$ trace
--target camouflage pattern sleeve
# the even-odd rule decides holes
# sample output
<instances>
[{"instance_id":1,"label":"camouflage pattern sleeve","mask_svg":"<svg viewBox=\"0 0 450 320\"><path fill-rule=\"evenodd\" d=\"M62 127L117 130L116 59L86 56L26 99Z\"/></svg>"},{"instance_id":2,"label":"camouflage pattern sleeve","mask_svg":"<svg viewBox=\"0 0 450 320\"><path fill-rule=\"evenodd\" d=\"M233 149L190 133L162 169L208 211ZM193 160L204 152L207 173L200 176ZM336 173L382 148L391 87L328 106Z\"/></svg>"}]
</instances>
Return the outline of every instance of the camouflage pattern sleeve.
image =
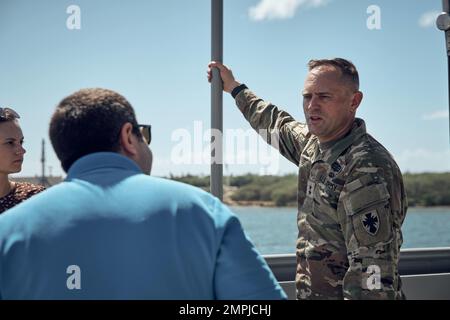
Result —
<instances>
[{"instance_id":1,"label":"camouflage pattern sleeve","mask_svg":"<svg viewBox=\"0 0 450 320\"><path fill-rule=\"evenodd\" d=\"M401 174L394 161L387 158L376 160L376 153L370 157L364 157L352 167L340 196L338 207L338 214L346 245L349 267L343 279L343 293L345 299L405 299L401 290L401 281L398 270L399 255L402 242L401 226L406 212L406 196L404 192Z\"/></svg>"},{"instance_id":2,"label":"camouflage pattern sleeve","mask_svg":"<svg viewBox=\"0 0 450 320\"><path fill-rule=\"evenodd\" d=\"M270 144L279 150L282 155L298 166L301 154L310 136L306 124L298 122L290 115L286 112L278 109L275 105L264 101L256 96L253 92L248 89L243 89L236 97L236 104L252 127L259 134Z\"/></svg>"}]
</instances>

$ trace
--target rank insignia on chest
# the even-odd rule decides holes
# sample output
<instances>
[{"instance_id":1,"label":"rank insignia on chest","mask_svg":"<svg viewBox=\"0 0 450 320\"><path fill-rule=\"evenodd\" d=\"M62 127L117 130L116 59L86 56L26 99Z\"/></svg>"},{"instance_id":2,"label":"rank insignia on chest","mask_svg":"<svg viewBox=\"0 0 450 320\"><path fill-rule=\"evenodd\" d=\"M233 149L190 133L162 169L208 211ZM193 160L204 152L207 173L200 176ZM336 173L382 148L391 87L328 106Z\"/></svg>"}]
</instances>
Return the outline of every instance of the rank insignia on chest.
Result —
<instances>
[{"instance_id":1,"label":"rank insignia on chest","mask_svg":"<svg viewBox=\"0 0 450 320\"><path fill-rule=\"evenodd\" d=\"M361 219L363 226L367 233L373 236L375 236L378 232L380 224L380 222L378 214L376 210L374 210L367 213L361 215Z\"/></svg>"},{"instance_id":2,"label":"rank insignia on chest","mask_svg":"<svg viewBox=\"0 0 450 320\"><path fill-rule=\"evenodd\" d=\"M306 192L306 196L309 197L313 198L313 195L315 184L313 181L309 180L308 180Z\"/></svg>"},{"instance_id":3,"label":"rank insignia on chest","mask_svg":"<svg viewBox=\"0 0 450 320\"><path fill-rule=\"evenodd\" d=\"M335 162L331 164L331 167L334 172L338 173L342 170L342 166L337 162Z\"/></svg>"}]
</instances>

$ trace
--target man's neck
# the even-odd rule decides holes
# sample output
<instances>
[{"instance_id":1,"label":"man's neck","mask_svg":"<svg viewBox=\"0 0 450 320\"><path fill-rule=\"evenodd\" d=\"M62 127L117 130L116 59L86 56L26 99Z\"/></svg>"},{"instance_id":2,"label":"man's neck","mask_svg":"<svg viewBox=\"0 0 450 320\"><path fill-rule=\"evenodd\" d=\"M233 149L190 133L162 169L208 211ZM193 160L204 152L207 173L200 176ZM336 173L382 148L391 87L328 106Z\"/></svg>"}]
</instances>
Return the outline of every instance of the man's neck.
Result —
<instances>
[{"instance_id":1,"label":"man's neck","mask_svg":"<svg viewBox=\"0 0 450 320\"><path fill-rule=\"evenodd\" d=\"M340 140L344 138L349 135L352 130L354 122L354 118L353 121L349 124L351 125L346 126L346 129L342 131L343 132L336 137L335 138L324 141L319 140L321 150L325 150L330 148L336 143Z\"/></svg>"}]
</instances>

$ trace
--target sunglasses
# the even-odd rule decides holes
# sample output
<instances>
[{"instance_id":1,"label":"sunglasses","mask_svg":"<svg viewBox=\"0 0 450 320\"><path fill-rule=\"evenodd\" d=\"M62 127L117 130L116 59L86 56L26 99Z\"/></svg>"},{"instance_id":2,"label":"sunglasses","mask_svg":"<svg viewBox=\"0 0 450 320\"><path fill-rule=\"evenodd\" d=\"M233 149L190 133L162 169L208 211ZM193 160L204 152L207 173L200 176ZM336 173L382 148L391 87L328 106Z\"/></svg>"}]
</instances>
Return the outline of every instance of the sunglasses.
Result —
<instances>
[{"instance_id":1,"label":"sunglasses","mask_svg":"<svg viewBox=\"0 0 450 320\"><path fill-rule=\"evenodd\" d=\"M147 143L149 145L150 145L151 139L151 125L148 125L138 124L138 127L143 137Z\"/></svg>"},{"instance_id":2,"label":"sunglasses","mask_svg":"<svg viewBox=\"0 0 450 320\"><path fill-rule=\"evenodd\" d=\"M20 117L18 113L12 109L8 107L3 107L5 108L0 107L0 119L2 119L4 120L11 116L14 118L19 119Z\"/></svg>"}]
</instances>

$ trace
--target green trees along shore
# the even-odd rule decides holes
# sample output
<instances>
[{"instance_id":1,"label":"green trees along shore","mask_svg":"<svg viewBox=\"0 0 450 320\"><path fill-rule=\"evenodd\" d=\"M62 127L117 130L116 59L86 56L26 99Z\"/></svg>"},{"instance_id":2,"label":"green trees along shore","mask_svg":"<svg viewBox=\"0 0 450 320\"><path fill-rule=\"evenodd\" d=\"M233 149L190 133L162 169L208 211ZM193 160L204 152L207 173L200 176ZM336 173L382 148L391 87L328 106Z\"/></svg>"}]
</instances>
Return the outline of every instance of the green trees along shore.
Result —
<instances>
[{"instance_id":1,"label":"green trees along shore","mask_svg":"<svg viewBox=\"0 0 450 320\"><path fill-rule=\"evenodd\" d=\"M226 176L223 178L224 184L224 202L231 205L253 205L276 206L297 206L297 174L290 174L282 176L262 176L251 174L237 176ZM410 207L417 206L450 206L450 172L444 173L407 173L403 174L404 181L408 199L408 203ZM202 176L187 175L183 176L169 176L170 179L190 184L209 191L210 180L209 176Z\"/></svg>"}]
</instances>

